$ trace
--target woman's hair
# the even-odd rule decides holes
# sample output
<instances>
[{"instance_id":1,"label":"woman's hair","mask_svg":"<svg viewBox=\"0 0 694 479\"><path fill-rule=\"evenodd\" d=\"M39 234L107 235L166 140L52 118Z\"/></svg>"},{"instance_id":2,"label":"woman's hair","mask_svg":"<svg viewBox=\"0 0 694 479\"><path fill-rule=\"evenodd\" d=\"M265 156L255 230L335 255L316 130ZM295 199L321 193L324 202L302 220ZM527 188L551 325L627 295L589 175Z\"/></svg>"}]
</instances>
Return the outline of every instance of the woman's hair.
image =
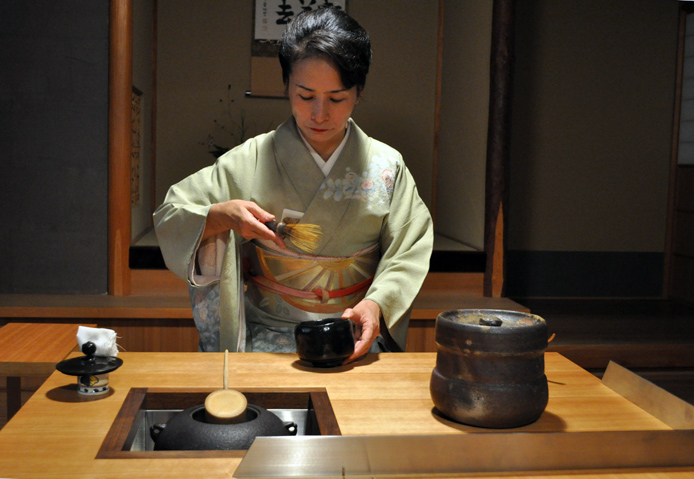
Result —
<instances>
[{"instance_id":1,"label":"woman's hair","mask_svg":"<svg viewBox=\"0 0 694 479\"><path fill-rule=\"evenodd\" d=\"M292 22L284 33L280 44L279 55L284 84L288 85L290 75L295 64L302 60L312 58L322 58L332 63L338 69L343 86L348 89L356 86L358 95L363 89L372 59L371 44L368 33L352 18L341 9L333 7L323 7L315 10L302 12Z\"/></svg>"}]
</instances>

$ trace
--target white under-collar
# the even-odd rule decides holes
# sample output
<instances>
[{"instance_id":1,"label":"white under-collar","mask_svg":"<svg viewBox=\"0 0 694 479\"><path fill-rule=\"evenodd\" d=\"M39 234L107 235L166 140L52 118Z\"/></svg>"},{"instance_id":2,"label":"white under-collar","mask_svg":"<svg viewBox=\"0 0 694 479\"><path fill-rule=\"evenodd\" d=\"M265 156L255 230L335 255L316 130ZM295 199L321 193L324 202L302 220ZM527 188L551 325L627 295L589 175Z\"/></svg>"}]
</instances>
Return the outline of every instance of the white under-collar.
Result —
<instances>
[{"instance_id":1,"label":"white under-collar","mask_svg":"<svg viewBox=\"0 0 694 479\"><path fill-rule=\"evenodd\" d=\"M344 147L350 134L351 127L351 123L347 121L347 126L345 136L340 144L332 154L327 161L322 158L308 142L303 135L297 124L297 129L301 138L314 159L316 163L323 173L325 177L327 177Z\"/></svg>"}]
</instances>

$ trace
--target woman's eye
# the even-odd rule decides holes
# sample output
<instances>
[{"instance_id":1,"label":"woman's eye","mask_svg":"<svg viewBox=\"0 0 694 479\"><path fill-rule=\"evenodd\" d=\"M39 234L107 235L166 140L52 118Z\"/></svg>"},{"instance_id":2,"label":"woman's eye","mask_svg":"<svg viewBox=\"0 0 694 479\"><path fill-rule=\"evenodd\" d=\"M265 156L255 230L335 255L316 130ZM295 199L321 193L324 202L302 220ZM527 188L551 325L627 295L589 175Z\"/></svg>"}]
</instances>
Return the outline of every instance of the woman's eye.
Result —
<instances>
[{"instance_id":1,"label":"woman's eye","mask_svg":"<svg viewBox=\"0 0 694 479\"><path fill-rule=\"evenodd\" d=\"M345 98L331 98L331 102L335 103L339 103L345 100L343 99Z\"/></svg>"},{"instance_id":2,"label":"woman's eye","mask_svg":"<svg viewBox=\"0 0 694 479\"><path fill-rule=\"evenodd\" d=\"M308 101L313 99L313 97L309 96L308 97L301 95L299 95L300 98L305 101Z\"/></svg>"}]
</instances>

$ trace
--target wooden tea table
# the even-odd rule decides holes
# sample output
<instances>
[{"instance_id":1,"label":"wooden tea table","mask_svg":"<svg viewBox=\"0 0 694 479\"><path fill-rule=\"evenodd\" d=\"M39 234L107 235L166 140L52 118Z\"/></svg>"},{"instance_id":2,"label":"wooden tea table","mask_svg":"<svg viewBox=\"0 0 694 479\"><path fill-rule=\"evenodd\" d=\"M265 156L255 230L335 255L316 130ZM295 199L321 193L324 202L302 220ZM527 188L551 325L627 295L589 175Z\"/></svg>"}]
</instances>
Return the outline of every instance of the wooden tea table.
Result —
<instances>
[{"instance_id":1,"label":"wooden tea table","mask_svg":"<svg viewBox=\"0 0 694 479\"><path fill-rule=\"evenodd\" d=\"M207 479L232 477L242 457L205 455L198 458L185 457L173 451L156 451L122 459L96 459L131 388L213 390L221 386L223 353L120 353L124 366L110 374L111 394L99 399L78 397L73 378L55 371L0 433L0 477L23 478L180 478L203 477ZM369 356L357 364L326 370L313 369L306 366L293 354L237 353L229 356L229 387L272 391L320 388L327 392L342 435L454 435L470 433L484 434L498 432L454 423L435 414L429 392L429 381L436 357L436 353L387 353ZM668 426L604 385L597 378L557 353L546 353L546 366L550 398L546 410L538 421L512 432L544 432L670 430ZM608 478L618 473L633 479L694 477L694 467L632 470L541 472L536 477ZM503 477L529 477L533 475L515 472L499 474Z\"/></svg>"},{"instance_id":2,"label":"wooden tea table","mask_svg":"<svg viewBox=\"0 0 694 479\"><path fill-rule=\"evenodd\" d=\"M21 406L21 377L47 377L55 371L56 364L64 359L77 345L76 334L80 324L26 323L9 323L0 328L0 376L7 376L7 416L10 420ZM83 326L96 327L92 323Z\"/></svg>"}]
</instances>

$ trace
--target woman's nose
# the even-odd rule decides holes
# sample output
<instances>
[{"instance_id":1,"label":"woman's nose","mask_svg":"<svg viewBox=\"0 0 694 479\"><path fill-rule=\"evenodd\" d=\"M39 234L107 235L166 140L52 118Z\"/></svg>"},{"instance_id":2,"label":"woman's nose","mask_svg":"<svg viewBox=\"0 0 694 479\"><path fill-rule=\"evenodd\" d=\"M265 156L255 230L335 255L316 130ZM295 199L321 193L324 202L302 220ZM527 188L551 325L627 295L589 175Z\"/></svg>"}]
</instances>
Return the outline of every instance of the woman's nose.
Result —
<instances>
[{"instance_id":1,"label":"woman's nose","mask_svg":"<svg viewBox=\"0 0 694 479\"><path fill-rule=\"evenodd\" d=\"M312 117L314 121L318 122L322 122L328 119L329 115L327 102L321 100L317 100L313 106L312 113Z\"/></svg>"}]
</instances>

